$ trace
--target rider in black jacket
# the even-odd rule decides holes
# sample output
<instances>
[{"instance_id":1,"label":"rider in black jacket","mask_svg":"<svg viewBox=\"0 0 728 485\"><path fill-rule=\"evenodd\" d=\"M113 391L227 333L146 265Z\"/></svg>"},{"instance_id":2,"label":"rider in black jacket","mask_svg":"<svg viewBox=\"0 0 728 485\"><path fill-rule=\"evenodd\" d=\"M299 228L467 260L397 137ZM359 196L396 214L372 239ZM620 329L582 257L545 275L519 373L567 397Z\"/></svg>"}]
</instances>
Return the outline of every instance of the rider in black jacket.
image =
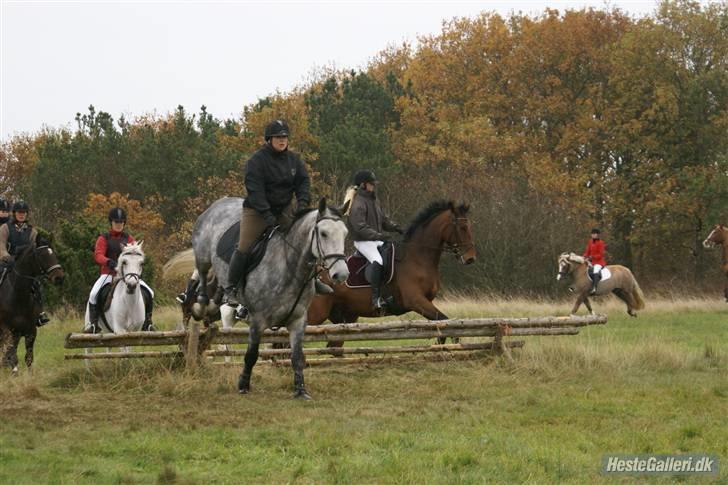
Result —
<instances>
[{"instance_id":1,"label":"rider in black jacket","mask_svg":"<svg viewBox=\"0 0 728 485\"><path fill-rule=\"evenodd\" d=\"M238 307L239 303L235 297L238 285L243 285L248 265L250 245L265 231L279 225L286 227L292 222L294 213L293 206L294 194L297 201L297 209L308 208L310 201L310 180L303 161L297 154L288 150L289 127L285 121L275 120L266 126L264 134L266 144L255 152L246 165L245 174L245 182L247 193L242 209L239 244L231 259L228 274L228 285L225 289L225 300L228 305ZM240 305L236 314L237 318L244 318L247 313L246 309Z\"/></svg>"}]
</instances>

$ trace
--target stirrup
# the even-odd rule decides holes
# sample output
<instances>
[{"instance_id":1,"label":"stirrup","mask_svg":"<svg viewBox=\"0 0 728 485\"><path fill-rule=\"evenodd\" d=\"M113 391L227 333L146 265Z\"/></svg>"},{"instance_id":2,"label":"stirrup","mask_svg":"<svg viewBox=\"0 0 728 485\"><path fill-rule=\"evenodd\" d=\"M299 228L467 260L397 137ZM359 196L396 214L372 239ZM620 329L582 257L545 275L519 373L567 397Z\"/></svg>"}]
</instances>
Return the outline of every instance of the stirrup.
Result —
<instances>
[{"instance_id":1,"label":"stirrup","mask_svg":"<svg viewBox=\"0 0 728 485\"><path fill-rule=\"evenodd\" d=\"M153 324L151 320L149 320L144 322L141 330L144 331L156 331L156 329Z\"/></svg>"},{"instance_id":2,"label":"stirrup","mask_svg":"<svg viewBox=\"0 0 728 485\"><path fill-rule=\"evenodd\" d=\"M50 319L45 312L41 312L38 317L36 323L36 327L41 327L49 323Z\"/></svg>"},{"instance_id":3,"label":"stirrup","mask_svg":"<svg viewBox=\"0 0 728 485\"><path fill-rule=\"evenodd\" d=\"M249 311L245 305L239 304L234 314L234 318L237 320L246 320L249 315Z\"/></svg>"},{"instance_id":4,"label":"stirrup","mask_svg":"<svg viewBox=\"0 0 728 485\"><path fill-rule=\"evenodd\" d=\"M381 310L385 308L387 304L387 302L384 298L380 296L372 301L373 308L376 310Z\"/></svg>"},{"instance_id":5,"label":"stirrup","mask_svg":"<svg viewBox=\"0 0 728 485\"><path fill-rule=\"evenodd\" d=\"M175 299L179 304L184 305L186 301L187 297L187 296L185 292L181 292L183 293L178 294Z\"/></svg>"},{"instance_id":6,"label":"stirrup","mask_svg":"<svg viewBox=\"0 0 728 485\"><path fill-rule=\"evenodd\" d=\"M88 334L96 334L101 333L101 329L99 325L97 324L91 323L89 326L84 328L83 333Z\"/></svg>"}]
</instances>

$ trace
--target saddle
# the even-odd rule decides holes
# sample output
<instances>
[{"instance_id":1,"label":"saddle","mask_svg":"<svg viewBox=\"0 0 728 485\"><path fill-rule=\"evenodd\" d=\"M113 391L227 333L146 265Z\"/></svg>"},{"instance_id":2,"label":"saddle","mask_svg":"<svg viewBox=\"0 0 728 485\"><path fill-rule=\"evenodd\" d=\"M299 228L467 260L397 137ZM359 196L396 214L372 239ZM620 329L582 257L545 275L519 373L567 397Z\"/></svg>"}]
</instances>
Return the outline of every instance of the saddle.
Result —
<instances>
[{"instance_id":1,"label":"saddle","mask_svg":"<svg viewBox=\"0 0 728 485\"><path fill-rule=\"evenodd\" d=\"M218 242L216 249L216 255L229 264L233 254L238 246L240 226L240 221L238 221L227 229ZM275 229L265 231L253 242L248 250L249 256L246 272L248 275L260 262L264 256L269 242L275 232Z\"/></svg>"},{"instance_id":2,"label":"saddle","mask_svg":"<svg viewBox=\"0 0 728 485\"><path fill-rule=\"evenodd\" d=\"M610 271L606 266L602 268L601 273L601 278L600 282L602 282L609 279L612 275L611 271ZM593 281L594 279L593 267L591 265L588 269L587 274L590 280Z\"/></svg>"},{"instance_id":3,"label":"saddle","mask_svg":"<svg viewBox=\"0 0 728 485\"><path fill-rule=\"evenodd\" d=\"M346 286L350 288L366 288L371 287L371 271L368 271L371 266L367 259L357 251L346 259L346 261L349 271L349 277L346 282ZM390 283L393 278L395 270L395 260L399 260L401 246L391 242L384 242L386 243L378 248L383 260L384 275L383 276L383 286Z\"/></svg>"},{"instance_id":4,"label":"saddle","mask_svg":"<svg viewBox=\"0 0 728 485\"><path fill-rule=\"evenodd\" d=\"M109 283L104 284L97 295L97 302L102 302L102 305L99 306L100 310L99 315L100 319L108 326L108 322L105 317L105 313L109 310L112 301L115 288L122 280L120 279L116 279ZM141 293L144 301L145 313L149 314L152 307L152 298L148 291L143 287L141 287Z\"/></svg>"}]
</instances>

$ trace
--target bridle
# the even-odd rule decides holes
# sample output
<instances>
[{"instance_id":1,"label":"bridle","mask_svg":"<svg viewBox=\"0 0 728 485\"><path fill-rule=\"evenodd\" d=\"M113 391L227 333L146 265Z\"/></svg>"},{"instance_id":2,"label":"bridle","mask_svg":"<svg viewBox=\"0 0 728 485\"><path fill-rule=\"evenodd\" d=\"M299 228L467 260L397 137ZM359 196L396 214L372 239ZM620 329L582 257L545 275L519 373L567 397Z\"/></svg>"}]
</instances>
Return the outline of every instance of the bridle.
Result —
<instances>
[{"instance_id":1,"label":"bridle","mask_svg":"<svg viewBox=\"0 0 728 485\"><path fill-rule=\"evenodd\" d=\"M455 236L455 242L446 241L443 251L454 254L457 257L462 258L465 251L475 247L474 243L471 241L466 244L463 243L458 230L460 221L465 221L466 226L470 220L466 217L459 217L452 215L450 224L452 225L453 232Z\"/></svg>"},{"instance_id":2,"label":"bridle","mask_svg":"<svg viewBox=\"0 0 728 485\"><path fill-rule=\"evenodd\" d=\"M36 282L43 278L46 278L54 271L62 268L60 264L54 264L47 268L43 268L38 261L37 252L41 250L46 250L51 251L49 244L35 247L31 246L31 250L24 253L18 261L13 267L13 273L23 279L27 279ZM35 267L33 272L35 276L29 276L18 271L17 264L24 260L29 254L33 254L33 263Z\"/></svg>"},{"instance_id":3,"label":"bridle","mask_svg":"<svg viewBox=\"0 0 728 485\"><path fill-rule=\"evenodd\" d=\"M141 273L125 272L122 264L118 272L120 280L124 282L125 286L129 287L130 284L138 285L141 279ZM135 252L130 252L121 256L139 256L143 258L145 256L141 253ZM135 283L129 282L127 278L132 278L137 281Z\"/></svg>"},{"instance_id":4,"label":"bridle","mask_svg":"<svg viewBox=\"0 0 728 485\"><path fill-rule=\"evenodd\" d=\"M324 220L331 220L335 222L339 222L343 220L336 216L318 215L314 228L314 234L311 240L311 246L310 251L313 256L313 241L316 240L316 248L319 256L316 259L316 265L321 268L317 274L325 270L328 271L331 267L338 262L346 259L346 255L342 253L336 253L324 254L321 244L320 230L318 226L319 223ZM334 260L329 265L325 264L328 259Z\"/></svg>"},{"instance_id":5,"label":"bridle","mask_svg":"<svg viewBox=\"0 0 728 485\"><path fill-rule=\"evenodd\" d=\"M342 253L336 253L324 254L321 246L320 235L318 225L322 220L331 220L337 222L342 222L341 218L337 216L322 215L319 210L314 227L309 249L309 253L313 256L314 240L315 238L318 255L312 263L312 268L309 274L304 280L298 293L297 297L288 313L279 326L285 325L297 306L306 288L313 279L318 277L323 271L328 271L337 262L346 259L346 255ZM297 251L300 251L289 243L284 236L283 241L291 248ZM326 265L326 261L333 258L333 262L330 265Z\"/></svg>"}]
</instances>

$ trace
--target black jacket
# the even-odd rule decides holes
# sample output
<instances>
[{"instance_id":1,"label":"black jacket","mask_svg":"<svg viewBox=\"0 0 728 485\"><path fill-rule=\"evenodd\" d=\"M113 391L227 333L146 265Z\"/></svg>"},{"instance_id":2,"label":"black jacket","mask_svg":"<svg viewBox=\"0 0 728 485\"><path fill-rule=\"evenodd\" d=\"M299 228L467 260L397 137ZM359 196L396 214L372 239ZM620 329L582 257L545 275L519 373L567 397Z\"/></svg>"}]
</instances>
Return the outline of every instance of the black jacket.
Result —
<instances>
[{"instance_id":1,"label":"black jacket","mask_svg":"<svg viewBox=\"0 0 728 485\"><path fill-rule=\"evenodd\" d=\"M382 210L374 192L370 192L360 188L353 199L349 217L350 235L354 241L384 240L385 236L381 233L383 229L390 232L401 232L399 226L391 221Z\"/></svg>"},{"instance_id":2,"label":"black jacket","mask_svg":"<svg viewBox=\"0 0 728 485\"><path fill-rule=\"evenodd\" d=\"M288 150L277 152L267 143L255 153L246 164L245 175L245 183L247 191L247 196L244 202L244 206L257 210L270 223L275 224L275 216L279 215L291 202L295 193L299 209L308 207L310 202L310 180L304 164L297 154Z\"/></svg>"}]
</instances>

